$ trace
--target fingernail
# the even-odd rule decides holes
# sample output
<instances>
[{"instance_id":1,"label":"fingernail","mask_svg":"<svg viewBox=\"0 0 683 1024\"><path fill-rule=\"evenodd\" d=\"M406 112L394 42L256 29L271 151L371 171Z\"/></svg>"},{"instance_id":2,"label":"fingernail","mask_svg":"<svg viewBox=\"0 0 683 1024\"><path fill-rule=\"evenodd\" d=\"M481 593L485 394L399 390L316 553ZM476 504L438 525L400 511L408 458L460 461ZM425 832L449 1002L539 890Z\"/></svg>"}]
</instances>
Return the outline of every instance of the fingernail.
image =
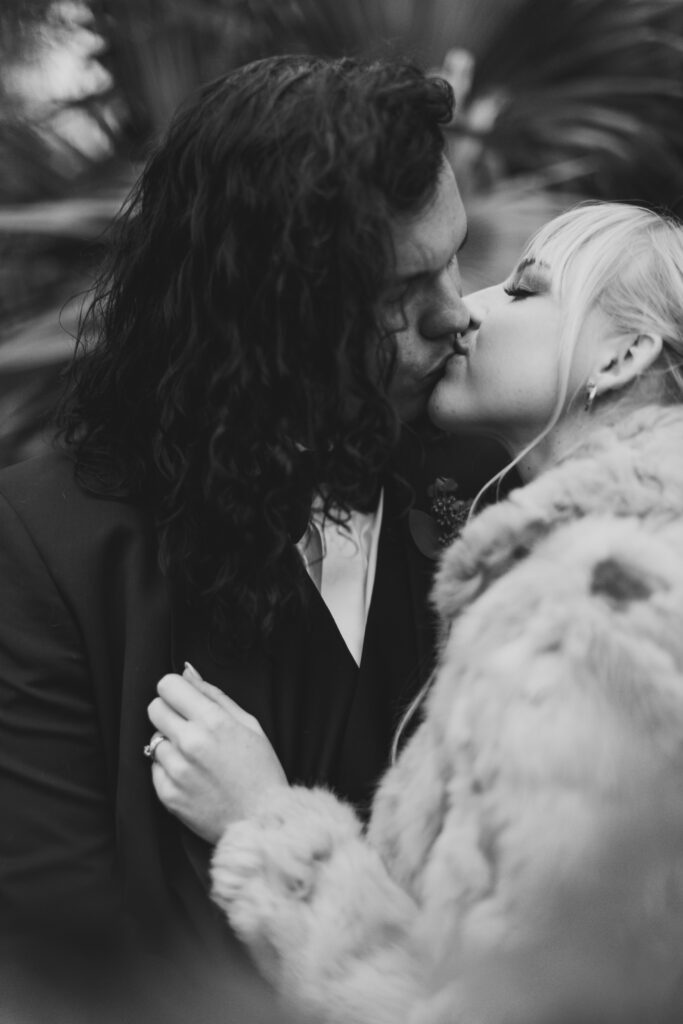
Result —
<instances>
[{"instance_id":1,"label":"fingernail","mask_svg":"<svg viewBox=\"0 0 683 1024\"><path fill-rule=\"evenodd\" d=\"M186 661L184 664L184 671L183 675L190 681L195 682L203 682L202 678L198 671L190 663Z\"/></svg>"}]
</instances>

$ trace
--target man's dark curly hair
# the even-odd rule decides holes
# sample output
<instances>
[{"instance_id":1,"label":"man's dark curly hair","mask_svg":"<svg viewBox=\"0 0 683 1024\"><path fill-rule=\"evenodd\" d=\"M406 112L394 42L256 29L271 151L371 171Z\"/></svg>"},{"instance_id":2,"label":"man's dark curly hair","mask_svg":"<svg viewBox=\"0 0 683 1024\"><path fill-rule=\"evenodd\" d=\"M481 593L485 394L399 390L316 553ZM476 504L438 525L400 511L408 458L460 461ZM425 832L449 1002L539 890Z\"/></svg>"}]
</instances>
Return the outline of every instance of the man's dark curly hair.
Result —
<instances>
[{"instance_id":1,"label":"man's dark curly hair","mask_svg":"<svg viewBox=\"0 0 683 1024\"><path fill-rule=\"evenodd\" d=\"M302 562L292 544L293 524L309 506L312 484L324 484L327 501L343 509L370 507L398 436L398 422L385 393L394 355L378 315L378 301L391 269L390 217L421 209L434 193L443 162L442 126L452 117L451 87L408 64L280 56L245 65L206 86L175 117L166 136L149 160L113 229L109 255L84 318L58 419L59 433L74 455L79 479L90 491L121 494L147 505L155 518L161 568L182 587L186 599L209 610L214 622L247 645L270 631L278 611L304 592ZM384 338L381 379L368 354L373 339Z\"/></svg>"}]
</instances>

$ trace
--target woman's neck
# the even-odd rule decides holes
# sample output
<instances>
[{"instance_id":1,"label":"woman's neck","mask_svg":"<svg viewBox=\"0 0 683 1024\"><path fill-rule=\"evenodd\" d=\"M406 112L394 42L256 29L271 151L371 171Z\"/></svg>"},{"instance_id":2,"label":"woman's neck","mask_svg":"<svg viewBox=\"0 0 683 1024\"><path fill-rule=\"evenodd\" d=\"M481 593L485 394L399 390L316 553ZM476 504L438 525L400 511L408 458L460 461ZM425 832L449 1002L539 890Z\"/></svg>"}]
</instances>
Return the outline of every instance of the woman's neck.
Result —
<instances>
[{"instance_id":1,"label":"woman's neck","mask_svg":"<svg viewBox=\"0 0 683 1024\"><path fill-rule=\"evenodd\" d=\"M550 439L545 439L540 444L525 455L515 464L515 468L523 484L527 484L533 480L548 468L553 465L559 456L555 457L548 449L546 443Z\"/></svg>"},{"instance_id":2,"label":"woman's neck","mask_svg":"<svg viewBox=\"0 0 683 1024\"><path fill-rule=\"evenodd\" d=\"M517 472L525 485L556 464L578 445L587 441L596 431L614 423L615 419L615 411L612 407L587 413L582 411L561 419L544 438L520 459L516 466ZM516 454L524 450L521 446Z\"/></svg>"}]
</instances>

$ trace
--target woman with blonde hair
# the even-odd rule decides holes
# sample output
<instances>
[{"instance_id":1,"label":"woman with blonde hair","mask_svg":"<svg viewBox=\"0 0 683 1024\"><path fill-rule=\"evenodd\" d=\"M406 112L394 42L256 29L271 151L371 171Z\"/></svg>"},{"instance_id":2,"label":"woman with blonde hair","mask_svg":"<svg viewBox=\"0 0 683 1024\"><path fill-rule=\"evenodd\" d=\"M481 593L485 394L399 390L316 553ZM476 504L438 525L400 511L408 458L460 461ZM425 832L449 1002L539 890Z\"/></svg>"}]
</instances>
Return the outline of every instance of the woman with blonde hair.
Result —
<instances>
[{"instance_id":1,"label":"woman with blonde hair","mask_svg":"<svg viewBox=\"0 0 683 1024\"><path fill-rule=\"evenodd\" d=\"M214 897L267 976L295 1004L334 1024L378 1024L401 1019L412 1024L599 1024L681 1020L683 954L683 227L673 219L629 204L592 204L568 212L537 232L508 281L469 298L473 321L431 397L430 416L444 431L487 434L504 443L525 485L476 515L442 556L433 594L442 636L438 668L413 722L420 720L378 789L367 829L334 793L288 785L257 725L191 672L162 679L149 716L168 741L166 769L155 764L155 786L168 807L188 821L211 813L219 836L212 869Z\"/></svg>"}]
</instances>

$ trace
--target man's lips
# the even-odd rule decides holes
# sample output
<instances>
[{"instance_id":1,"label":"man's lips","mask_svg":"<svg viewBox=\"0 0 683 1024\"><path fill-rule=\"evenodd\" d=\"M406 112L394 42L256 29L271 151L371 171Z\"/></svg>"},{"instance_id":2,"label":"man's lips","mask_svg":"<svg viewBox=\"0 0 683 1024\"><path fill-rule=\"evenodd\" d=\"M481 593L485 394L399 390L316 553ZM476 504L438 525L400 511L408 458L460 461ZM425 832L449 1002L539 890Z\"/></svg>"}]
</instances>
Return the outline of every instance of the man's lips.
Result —
<instances>
[{"instance_id":1,"label":"man's lips","mask_svg":"<svg viewBox=\"0 0 683 1024\"><path fill-rule=\"evenodd\" d=\"M456 336L453 348L453 355L467 356L469 353L473 336L473 331L467 331L464 333Z\"/></svg>"},{"instance_id":2,"label":"man's lips","mask_svg":"<svg viewBox=\"0 0 683 1024\"><path fill-rule=\"evenodd\" d=\"M452 353L450 353L440 361L435 368L430 371L423 377L423 381L428 384L434 383L442 377L445 371L446 367L452 356Z\"/></svg>"},{"instance_id":3,"label":"man's lips","mask_svg":"<svg viewBox=\"0 0 683 1024\"><path fill-rule=\"evenodd\" d=\"M452 349L436 366L423 377L424 382L430 385L436 383L444 374L449 363L454 356L465 356L469 355L471 343L473 339L473 331L468 331L461 335L459 334L455 336Z\"/></svg>"}]
</instances>

